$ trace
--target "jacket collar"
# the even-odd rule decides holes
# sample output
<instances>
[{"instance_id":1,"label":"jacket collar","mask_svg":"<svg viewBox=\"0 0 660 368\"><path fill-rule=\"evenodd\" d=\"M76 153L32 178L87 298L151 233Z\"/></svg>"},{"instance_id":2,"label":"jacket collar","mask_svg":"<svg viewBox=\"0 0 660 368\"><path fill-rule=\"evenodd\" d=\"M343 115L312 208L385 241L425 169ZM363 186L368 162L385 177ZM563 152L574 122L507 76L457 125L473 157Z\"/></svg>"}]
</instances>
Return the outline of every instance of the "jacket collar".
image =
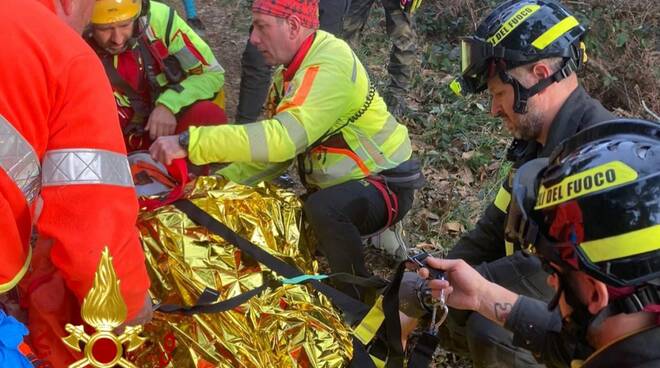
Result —
<instances>
[{"instance_id":1,"label":"jacket collar","mask_svg":"<svg viewBox=\"0 0 660 368\"><path fill-rule=\"evenodd\" d=\"M283 71L283 78L285 82L291 81L297 72L312 46L315 39L316 32L314 32L305 39L293 58L291 62Z\"/></svg>"},{"instance_id":2,"label":"jacket collar","mask_svg":"<svg viewBox=\"0 0 660 368\"><path fill-rule=\"evenodd\" d=\"M569 96L562 106L553 120L550 127L545 145L541 149L539 153L540 158L549 156L554 148L558 146L561 141L576 134L581 127L580 126L583 119L583 114L584 108L583 104L587 102L588 95L582 87L578 86Z\"/></svg>"}]
</instances>

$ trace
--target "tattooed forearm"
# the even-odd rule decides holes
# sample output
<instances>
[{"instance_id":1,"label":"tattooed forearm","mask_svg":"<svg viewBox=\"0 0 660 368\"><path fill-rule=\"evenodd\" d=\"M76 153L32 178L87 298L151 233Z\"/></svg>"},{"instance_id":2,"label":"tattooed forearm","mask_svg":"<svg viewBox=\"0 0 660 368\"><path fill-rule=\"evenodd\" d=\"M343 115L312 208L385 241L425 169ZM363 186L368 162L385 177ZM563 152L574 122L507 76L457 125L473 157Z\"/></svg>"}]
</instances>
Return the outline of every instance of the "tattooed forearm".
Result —
<instances>
[{"instance_id":1,"label":"tattooed forearm","mask_svg":"<svg viewBox=\"0 0 660 368\"><path fill-rule=\"evenodd\" d=\"M495 303L494 306L494 311L496 319L501 322L505 322L512 310L513 306L511 303Z\"/></svg>"}]
</instances>

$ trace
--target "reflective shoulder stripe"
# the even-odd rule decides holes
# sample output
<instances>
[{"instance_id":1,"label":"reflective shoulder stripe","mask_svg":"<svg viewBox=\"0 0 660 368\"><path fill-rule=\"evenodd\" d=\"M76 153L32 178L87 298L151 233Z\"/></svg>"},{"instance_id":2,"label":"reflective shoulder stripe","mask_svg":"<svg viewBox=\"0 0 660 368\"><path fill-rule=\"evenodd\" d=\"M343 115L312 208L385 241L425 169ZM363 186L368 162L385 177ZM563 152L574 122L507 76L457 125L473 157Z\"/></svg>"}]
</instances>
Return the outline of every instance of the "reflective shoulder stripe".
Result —
<instances>
[{"instance_id":1,"label":"reflective shoulder stripe","mask_svg":"<svg viewBox=\"0 0 660 368\"><path fill-rule=\"evenodd\" d=\"M501 186L498 192L494 201L494 205L501 211L504 213L508 213L508 207L510 203L511 199L511 194L502 186Z\"/></svg>"},{"instance_id":2,"label":"reflective shoulder stripe","mask_svg":"<svg viewBox=\"0 0 660 368\"><path fill-rule=\"evenodd\" d=\"M611 260L649 252L660 250L660 223L656 225L622 234L601 239L588 241L581 243L580 247L589 259L593 263Z\"/></svg>"},{"instance_id":3,"label":"reflective shoulder stripe","mask_svg":"<svg viewBox=\"0 0 660 368\"><path fill-rule=\"evenodd\" d=\"M91 149L63 149L47 151L43 160L43 173L42 186L50 186L92 184L100 184L133 187L133 182L128 162L125 155L105 150Z\"/></svg>"},{"instance_id":4,"label":"reflective shoulder stripe","mask_svg":"<svg viewBox=\"0 0 660 368\"><path fill-rule=\"evenodd\" d=\"M12 279L6 283L0 285L0 293L4 293L14 288L23 277L24 277L28 270L31 262L32 251L32 247L28 245L28 254L25 261L23 265L19 271Z\"/></svg>"},{"instance_id":5,"label":"reflective shoulder stripe","mask_svg":"<svg viewBox=\"0 0 660 368\"><path fill-rule=\"evenodd\" d=\"M532 46L540 50L542 50L553 42L558 38L579 24L578 20L574 16L570 16L563 19L545 32L535 40L532 42Z\"/></svg>"},{"instance_id":6,"label":"reflective shoulder stripe","mask_svg":"<svg viewBox=\"0 0 660 368\"><path fill-rule=\"evenodd\" d=\"M0 114L0 166L14 182L21 191L29 204L31 203L39 193L41 184L40 179L41 170L39 163L39 159L33 148L21 134Z\"/></svg>"},{"instance_id":7,"label":"reflective shoulder stripe","mask_svg":"<svg viewBox=\"0 0 660 368\"><path fill-rule=\"evenodd\" d=\"M353 83L355 83L357 79L357 58L355 54L355 53L352 54L353 58L353 66L351 79Z\"/></svg>"},{"instance_id":8,"label":"reflective shoulder stripe","mask_svg":"<svg viewBox=\"0 0 660 368\"><path fill-rule=\"evenodd\" d=\"M367 345L373 339L385 318L382 304L383 302L383 297L381 294L371 309L360 323L354 330L354 334L363 344Z\"/></svg>"},{"instance_id":9,"label":"reflective shoulder stripe","mask_svg":"<svg viewBox=\"0 0 660 368\"><path fill-rule=\"evenodd\" d=\"M186 71L191 69L202 63L190 50L186 45L181 50L177 51L174 55L180 63L182 68Z\"/></svg>"}]
</instances>

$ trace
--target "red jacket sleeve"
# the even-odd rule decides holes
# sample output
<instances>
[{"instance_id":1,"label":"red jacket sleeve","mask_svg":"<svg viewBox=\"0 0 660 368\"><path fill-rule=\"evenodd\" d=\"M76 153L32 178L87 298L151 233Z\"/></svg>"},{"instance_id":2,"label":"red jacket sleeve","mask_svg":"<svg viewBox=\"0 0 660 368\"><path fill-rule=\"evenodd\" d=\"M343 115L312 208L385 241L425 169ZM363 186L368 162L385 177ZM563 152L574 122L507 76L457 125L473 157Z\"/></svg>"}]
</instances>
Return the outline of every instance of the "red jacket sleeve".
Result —
<instances>
[{"instance_id":1,"label":"red jacket sleeve","mask_svg":"<svg viewBox=\"0 0 660 368\"><path fill-rule=\"evenodd\" d=\"M138 210L136 195L133 187L100 183L92 184L77 184L45 186L41 193L44 205L37 223L39 235L53 241L51 256L53 264L61 271L68 286L81 302L92 285L94 274L98 266L103 248L108 246L128 310L128 319L134 317L143 305L149 282L144 262L144 256L135 226ZM72 59L69 65L58 69L62 72L55 82L57 86L53 91L51 112L48 125L49 135L46 151L85 149L108 151L126 156L111 88L97 57L90 51Z\"/></svg>"}]
</instances>

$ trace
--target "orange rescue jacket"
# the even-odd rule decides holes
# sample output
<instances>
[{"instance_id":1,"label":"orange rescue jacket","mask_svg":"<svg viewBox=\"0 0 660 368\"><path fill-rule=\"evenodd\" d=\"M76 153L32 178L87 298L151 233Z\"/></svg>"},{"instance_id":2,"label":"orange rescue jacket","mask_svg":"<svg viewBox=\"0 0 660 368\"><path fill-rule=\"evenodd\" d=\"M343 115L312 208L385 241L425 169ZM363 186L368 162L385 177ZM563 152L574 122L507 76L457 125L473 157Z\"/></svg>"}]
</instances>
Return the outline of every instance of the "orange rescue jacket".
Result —
<instances>
[{"instance_id":1,"label":"orange rescue jacket","mask_svg":"<svg viewBox=\"0 0 660 368\"><path fill-rule=\"evenodd\" d=\"M5 29L0 35L3 50L0 54L0 176L0 233L2 237L2 255L0 259L0 291L4 292L15 285L27 269L31 252L29 244L33 222L40 237L52 242L51 260L80 302L89 290L104 247L109 246L130 318L136 315L143 305L149 282L135 224L138 208L136 197L129 171L112 91L99 60L82 38L53 14L51 0L32 1L20 0L1 0L0 5L0 21Z\"/></svg>"}]
</instances>

